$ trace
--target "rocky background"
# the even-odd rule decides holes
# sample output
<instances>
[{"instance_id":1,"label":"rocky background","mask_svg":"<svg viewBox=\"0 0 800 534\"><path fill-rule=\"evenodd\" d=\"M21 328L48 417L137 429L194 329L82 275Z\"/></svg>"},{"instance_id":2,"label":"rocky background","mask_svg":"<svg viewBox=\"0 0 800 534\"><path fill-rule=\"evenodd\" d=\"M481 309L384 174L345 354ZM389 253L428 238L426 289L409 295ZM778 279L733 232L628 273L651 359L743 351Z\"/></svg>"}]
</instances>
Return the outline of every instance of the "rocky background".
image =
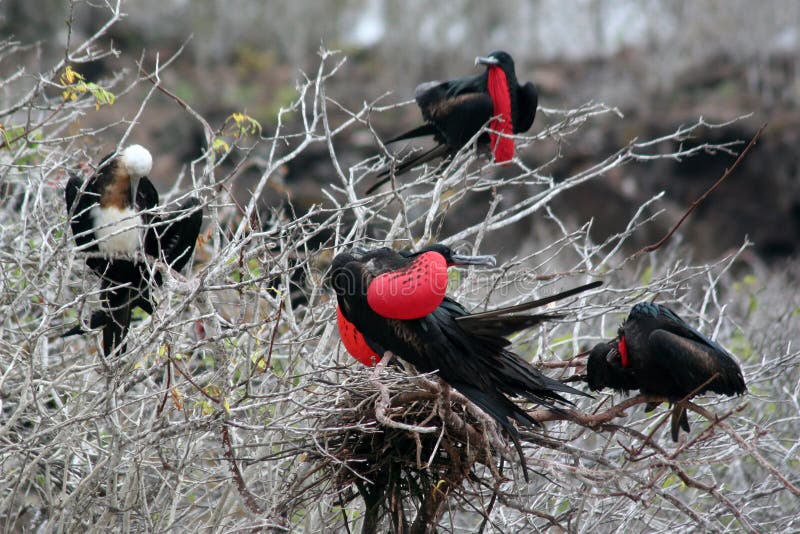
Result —
<instances>
[{"instance_id":1,"label":"rocky background","mask_svg":"<svg viewBox=\"0 0 800 534\"><path fill-rule=\"evenodd\" d=\"M319 47L342 50L348 59L339 76L330 81L327 95L351 110L380 97L380 106L410 100L417 83L431 79L446 79L471 72L473 56L504 48L514 55L519 78L537 83L543 108L572 108L591 100L617 108L625 116L596 121L569 140L570 146L545 172L557 180L592 161L597 154L611 153L635 139L658 138L702 117L712 124L748 116L732 125L703 132L685 141L685 146L750 139L762 123L769 123L758 147L717 193L701 205L682 234L698 259L711 260L750 239L755 260L778 266L796 255L800 244L800 161L797 153L800 89L800 5L791 1L722 1L612 2L506 1L490 4L467 0L440 5L382 0L342 0L322 4L301 2L140 0L123 6L128 15L96 47L113 45L121 54L75 66L89 80L107 83L116 72L136 73L139 59L150 65L183 51L163 73L163 83L218 129L233 112L245 112L261 123L266 137L274 129L277 111L293 99L297 80L317 67ZM560 197L554 207L564 217L577 223L594 216L593 236L598 240L621 229L639 205L658 191L666 191L668 212L655 228L668 228L689 204L733 162L731 155L719 153L617 169L603 181L593 181ZM60 1L6 0L0 7L1 32L30 45L25 57L29 74L63 52L67 39L77 42L96 31L106 20L102 12L77 2L72 8ZM204 137L199 124L172 100L159 93L148 104L134 132L134 140L155 148L155 180L169 181L203 152ZM327 151L318 147L301 154L284 169L283 187L270 187L262 200L264 208L281 206L289 197L297 211L325 200L319 191L334 173ZM142 85L96 113L87 114L71 127L75 131L133 115L148 87ZM377 142L364 128L353 128L336 142L339 155L352 164L377 153ZM369 117L375 132L384 139L418 122L419 112L413 104ZM530 146L522 155L528 165L540 163L553 151L546 141ZM242 202L259 174L256 168L240 176L233 190ZM540 112L531 133L547 128L548 118ZM531 221L515 228L523 235L544 222ZM114 148L112 132L98 153ZM0 64L5 75L20 65ZM505 193L511 203L525 192ZM9 95L18 87L11 83L2 89ZM644 232L635 246L654 237ZM122 132L126 124L110 129Z\"/></svg>"},{"instance_id":2,"label":"rocky background","mask_svg":"<svg viewBox=\"0 0 800 534\"><path fill-rule=\"evenodd\" d=\"M683 532L796 531L800 473L800 345L798 131L800 79L800 3L794 1L652 0L389 1L123 0L105 2L5 0L0 3L0 438L0 531L344 531L383 532L402 516L426 519L416 511L433 501L442 532ZM491 428L476 421L493 450L481 463L462 464L452 452L482 450L440 425L421 452L418 430L396 424L438 425L442 411L466 413L459 402L447 403L424 379L392 368L375 373L347 356L336 333L335 303L325 277L333 253L351 244L411 246L436 240L499 257L496 269L453 271L448 292L471 309L508 305L600 278L604 286L558 309L566 317L514 336L512 348L551 376L581 385L582 351L614 335L633 303L648 299L666 304L737 356L749 389L742 397L699 396L690 431L673 444L664 433L666 406L645 413L638 400L608 391L576 400L574 417L545 425L524 438L524 455L537 474L524 481L517 462L500 460L504 440L488 441ZM203 199L205 223L191 267L178 274L167 271L152 315L137 312L124 353L102 357L96 333L64 338L61 334L100 307L98 283L67 229L63 187L68 171L86 176L104 154L129 143L142 143L155 155L152 177L165 204L186 190ZM380 141L418 123L419 111L410 101L417 83L474 73L473 57L503 48L516 58L518 76L540 86L540 109L529 136L517 139L521 162L504 168L470 156L455 163L448 174L410 173L397 179L404 189L363 197L373 178L366 171L386 161ZM764 123L769 123L757 145L723 185L702 203L665 246L651 253L635 252L659 239L724 171ZM379 463L400 494L386 493L382 519L371 521L353 473ZM258 215L241 220L251 201ZM414 474L397 478L398 464Z\"/></svg>"}]
</instances>

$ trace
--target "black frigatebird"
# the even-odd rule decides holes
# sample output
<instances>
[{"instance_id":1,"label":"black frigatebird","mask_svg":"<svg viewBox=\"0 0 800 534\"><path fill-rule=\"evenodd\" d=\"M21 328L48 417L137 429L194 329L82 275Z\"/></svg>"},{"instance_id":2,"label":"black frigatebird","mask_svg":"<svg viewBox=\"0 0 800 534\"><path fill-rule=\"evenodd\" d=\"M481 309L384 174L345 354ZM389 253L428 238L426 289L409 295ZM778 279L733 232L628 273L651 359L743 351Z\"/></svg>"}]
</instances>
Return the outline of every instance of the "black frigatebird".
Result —
<instances>
[{"instance_id":1,"label":"black frigatebird","mask_svg":"<svg viewBox=\"0 0 800 534\"><path fill-rule=\"evenodd\" d=\"M422 113L425 124L388 140L386 144L423 136L432 136L438 145L399 164L394 170L390 167L380 172L376 183L367 190L368 195L389 180L392 172L396 175L436 158L454 155L477 134L482 127L488 125L491 132L482 134L478 139L479 145L489 146L496 162L501 163L509 161L514 157L514 140L508 136L528 131L533 123L537 107L538 93L534 84L530 81L520 87L516 77L514 62L511 56L503 51L495 51L485 57L477 57L474 63L486 65L486 70L480 74L443 82L435 81L420 84L415 91L415 99Z\"/></svg>"},{"instance_id":2,"label":"black frigatebird","mask_svg":"<svg viewBox=\"0 0 800 534\"><path fill-rule=\"evenodd\" d=\"M448 265L493 265L493 258L484 256L459 256L443 245L432 245L414 253L400 253L386 247L366 252L358 250L337 254L332 263L330 279L338 300L337 318L342 339L349 353L364 364L373 365L387 351L401 358L423 373L434 372L445 382L456 389L496 421L511 437L524 463L517 432L512 420L523 426L538 425L537 421L508 398L515 396L550 407L557 403L570 403L559 393L584 394L547 376L506 348L510 343L507 337L517 331L560 316L556 314L526 314L520 313L599 286L602 282L595 282L535 301L487 312L471 314L460 304L445 296Z\"/></svg>"},{"instance_id":3,"label":"black frigatebird","mask_svg":"<svg viewBox=\"0 0 800 534\"><path fill-rule=\"evenodd\" d=\"M161 273L150 268L142 258L142 253L163 261L174 270L181 270L192 256L202 221L202 210L199 199L191 196L174 209L155 214L152 210L158 205L158 193L147 176L152 168L152 155L141 145L132 145L117 153L105 157L96 171L85 183L78 176L71 176L66 186L65 195L69 221L76 243L81 251L89 253L85 263L101 278L103 309L93 313L89 323L90 329L103 328L103 353L107 356L120 345L126 334L130 323L132 309L138 306L150 315L153 311L153 303L150 296L150 283L162 285ZM82 327L78 326L64 333L62 337L83 333Z\"/></svg>"},{"instance_id":4,"label":"black frigatebird","mask_svg":"<svg viewBox=\"0 0 800 534\"><path fill-rule=\"evenodd\" d=\"M649 302L642 302L635 305L620 328L616 339L596 345L591 351L587 364L587 379L590 389L599 390L608 387L621 391L639 390L643 394L663 396L676 403L691 394L699 394L709 391L726 395L742 394L747 390L740 366L725 349L690 326L667 306ZM675 403L671 417L671 438L677 442L680 427L689 432L690 428L685 408ZM656 405L648 403L647 409L651 411Z\"/></svg>"}]
</instances>

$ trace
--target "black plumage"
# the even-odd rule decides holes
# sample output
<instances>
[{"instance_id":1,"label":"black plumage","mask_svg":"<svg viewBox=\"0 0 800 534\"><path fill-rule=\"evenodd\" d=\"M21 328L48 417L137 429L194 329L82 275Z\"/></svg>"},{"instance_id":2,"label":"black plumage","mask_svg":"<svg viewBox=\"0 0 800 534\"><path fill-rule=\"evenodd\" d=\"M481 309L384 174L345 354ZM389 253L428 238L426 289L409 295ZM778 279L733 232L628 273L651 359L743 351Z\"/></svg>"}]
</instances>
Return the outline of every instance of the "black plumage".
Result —
<instances>
[{"instance_id":1,"label":"black plumage","mask_svg":"<svg viewBox=\"0 0 800 534\"><path fill-rule=\"evenodd\" d=\"M399 272L415 258L415 254L401 254L386 247L372 251L343 253L334 257L330 278L342 313L359 331L368 345L379 355L389 351L411 364L420 372L437 372L441 379L455 388L499 423L511 436L519 451L518 432L511 421L524 426L537 425L536 421L508 397L520 397L551 408L556 403L570 403L560 394L565 393L583 395L583 393L544 375L530 364L506 348L511 343L506 337L514 332L560 316L556 314L523 314L529 310L598 286L600 282L591 283L553 296L519 305L472 315L457 302L446 296L432 313L410 320L389 319L375 312L370 306L366 296L371 282L384 273ZM446 255L450 249L437 245L423 250L416 254L435 251Z\"/></svg>"},{"instance_id":2,"label":"black plumage","mask_svg":"<svg viewBox=\"0 0 800 534\"><path fill-rule=\"evenodd\" d=\"M608 387L621 391L639 390L643 394L667 397L673 404L690 395L711 392L727 395L737 395L746 392L746 385L739 365L725 349L690 326L667 306L643 301L635 305L620 329L617 339L596 345L591 352L587 364L587 379L590 389L599 390ZM672 440L677 441L680 427L690 431L685 409L677 404L673 407L671 430Z\"/></svg>"},{"instance_id":3,"label":"black plumage","mask_svg":"<svg viewBox=\"0 0 800 534\"><path fill-rule=\"evenodd\" d=\"M101 279L103 308L94 312L89 321L89 329L103 328L103 353L108 356L117 347L125 348L122 343L130 324L132 310L137 306L150 315L153 311L153 302L150 295L150 284L162 285L162 274L143 261L142 253L164 261L174 270L181 270L191 258L202 222L202 210L199 199L191 197L183 201L177 208L157 213L153 211L158 205L158 193L150 180L144 175L149 172L151 159L148 152L137 144L116 155L106 156L96 172L84 183L79 177L71 176L64 191L70 225L77 245L81 251L89 253L85 262ZM83 327L79 325L65 332L63 336L85 333Z\"/></svg>"},{"instance_id":4,"label":"black plumage","mask_svg":"<svg viewBox=\"0 0 800 534\"><path fill-rule=\"evenodd\" d=\"M527 132L533 124L538 102L538 90L531 81L519 86L516 76L514 62L508 52L496 51L485 57L476 58L476 63L484 64L488 68L480 74L442 82L436 81L420 84L415 91L415 100L420 109L425 123L413 129L388 140L386 144L419 137L432 136L437 145L400 163L396 168L389 167L378 173L378 181L367 190L368 195L390 179L392 173L399 176L414 167L437 158L453 156L475 136L496 114L494 104L488 89L489 70L493 67L499 67L505 73L508 89L511 109L512 129L514 134ZM479 145L488 147L491 137L486 133L482 133L477 140Z\"/></svg>"}]
</instances>

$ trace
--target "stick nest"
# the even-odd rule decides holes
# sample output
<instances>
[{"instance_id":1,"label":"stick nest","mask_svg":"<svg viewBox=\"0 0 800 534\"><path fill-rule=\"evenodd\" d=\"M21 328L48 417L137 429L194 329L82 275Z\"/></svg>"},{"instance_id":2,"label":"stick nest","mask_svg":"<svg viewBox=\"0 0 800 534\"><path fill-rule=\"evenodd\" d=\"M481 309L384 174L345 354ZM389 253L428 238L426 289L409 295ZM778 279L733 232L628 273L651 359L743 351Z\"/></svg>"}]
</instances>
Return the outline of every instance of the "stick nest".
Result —
<instances>
[{"instance_id":1,"label":"stick nest","mask_svg":"<svg viewBox=\"0 0 800 534\"><path fill-rule=\"evenodd\" d=\"M417 509L417 521L435 520L448 496L459 493L467 476L477 480L477 473L502 481L500 457L509 451L504 439L500 437L493 421L468 402L464 397L429 375L406 376L388 368L379 379L369 372L361 373L341 385L344 392L336 401L329 415L319 420L316 450L309 455L347 502L360 495L365 501L367 522L371 519L378 521L386 513L391 513L393 522L404 522L404 510Z\"/></svg>"}]
</instances>

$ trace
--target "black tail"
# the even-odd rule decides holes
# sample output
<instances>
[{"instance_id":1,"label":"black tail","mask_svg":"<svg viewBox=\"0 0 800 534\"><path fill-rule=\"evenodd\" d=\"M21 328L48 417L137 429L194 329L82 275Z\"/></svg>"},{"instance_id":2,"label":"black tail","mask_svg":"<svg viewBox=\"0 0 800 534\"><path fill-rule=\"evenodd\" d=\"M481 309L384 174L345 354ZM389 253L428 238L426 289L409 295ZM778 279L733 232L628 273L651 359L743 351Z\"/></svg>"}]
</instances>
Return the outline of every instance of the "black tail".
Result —
<instances>
[{"instance_id":1,"label":"black tail","mask_svg":"<svg viewBox=\"0 0 800 534\"><path fill-rule=\"evenodd\" d=\"M107 321L103 328L103 354L107 357L110 355L119 347L119 354L125 353L126 349L124 341L130 326L131 316L132 309L134 305L134 298L132 290L126 286L109 291L106 298L106 303Z\"/></svg>"},{"instance_id":2,"label":"black tail","mask_svg":"<svg viewBox=\"0 0 800 534\"><path fill-rule=\"evenodd\" d=\"M506 432L512 440L519 456L523 469L524 479L528 481L527 465L519 438L519 433L511 421L515 421L522 426L528 427L541 426L538 422L502 394L490 395L483 391L467 384L457 383L452 385L462 394L498 423Z\"/></svg>"},{"instance_id":3,"label":"black tail","mask_svg":"<svg viewBox=\"0 0 800 534\"><path fill-rule=\"evenodd\" d=\"M432 136L437 134L437 129L432 123L426 123L418 127L403 133L391 139L387 140L384 144L389 144L403 140L426 136Z\"/></svg>"},{"instance_id":4,"label":"black tail","mask_svg":"<svg viewBox=\"0 0 800 534\"><path fill-rule=\"evenodd\" d=\"M91 315L88 327L88 330L95 330L105 326L109 319L108 313L104 310L97 310ZM82 335L87 333L87 330L84 330L83 326L79 321L79 324L71 328L59 336L63 338L78 335Z\"/></svg>"},{"instance_id":5,"label":"black tail","mask_svg":"<svg viewBox=\"0 0 800 534\"><path fill-rule=\"evenodd\" d=\"M559 300L573 296L588 290L593 289L602 285L602 281L595 281L547 297L513 306L491 310L486 312L471 314L456 318L457 321L463 325L487 319L499 317L528 310L546 305Z\"/></svg>"},{"instance_id":6,"label":"black tail","mask_svg":"<svg viewBox=\"0 0 800 534\"><path fill-rule=\"evenodd\" d=\"M426 151L424 151L419 155L403 161L394 169L394 175L398 176L406 172L412 168L437 158L446 156L449 151L447 145L441 144ZM389 181L392 173L392 165L385 167L377 176L378 181L367 190L365 194L371 194L381 186Z\"/></svg>"}]
</instances>

